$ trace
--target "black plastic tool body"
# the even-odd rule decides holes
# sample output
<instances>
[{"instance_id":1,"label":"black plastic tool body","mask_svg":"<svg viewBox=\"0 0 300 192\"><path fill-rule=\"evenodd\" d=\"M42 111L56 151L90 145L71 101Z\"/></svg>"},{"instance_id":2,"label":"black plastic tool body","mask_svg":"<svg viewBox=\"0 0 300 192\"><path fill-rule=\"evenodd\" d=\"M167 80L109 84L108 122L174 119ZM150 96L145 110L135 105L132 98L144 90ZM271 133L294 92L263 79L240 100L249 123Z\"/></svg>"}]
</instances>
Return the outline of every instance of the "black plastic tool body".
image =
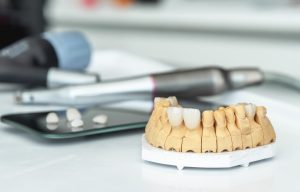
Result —
<instances>
[{"instance_id":1,"label":"black plastic tool body","mask_svg":"<svg viewBox=\"0 0 300 192\"><path fill-rule=\"evenodd\" d=\"M207 67L203 68L176 71L167 73L157 74L152 75L155 85L154 96L168 96L173 95L182 97L215 95L223 92L229 90L237 89L245 87L262 83L264 79L261 71L255 68L239 68L230 70L226 70L222 68L218 67Z\"/></svg>"}]
</instances>

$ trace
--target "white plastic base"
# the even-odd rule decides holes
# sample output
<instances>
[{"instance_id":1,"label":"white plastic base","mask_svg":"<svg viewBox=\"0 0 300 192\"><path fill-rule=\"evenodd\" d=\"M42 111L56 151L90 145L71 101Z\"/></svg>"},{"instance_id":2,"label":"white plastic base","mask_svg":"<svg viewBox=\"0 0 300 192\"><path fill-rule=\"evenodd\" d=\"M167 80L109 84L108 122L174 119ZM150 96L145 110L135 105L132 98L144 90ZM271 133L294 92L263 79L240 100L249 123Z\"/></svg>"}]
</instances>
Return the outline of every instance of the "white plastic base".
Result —
<instances>
[{"instance_id":1,"label":"white plastic base","mask_svg":"<svg viewBox=\"0 0 300 192\"><path fill-rule=\"evenodd\" d=\"M244 150L240 150L232 152L212 153L184 153L180 152L168 151L151 146L146 140L144 134L142 137L142 159L146 161L162 164L168 165L172 165L176 166L181 171L184 167L207 168L228 168L238 166L248 167L249 163L273 157L275 154L275 145L274 143L254 148Z\"/></svg>"}]
</instances>

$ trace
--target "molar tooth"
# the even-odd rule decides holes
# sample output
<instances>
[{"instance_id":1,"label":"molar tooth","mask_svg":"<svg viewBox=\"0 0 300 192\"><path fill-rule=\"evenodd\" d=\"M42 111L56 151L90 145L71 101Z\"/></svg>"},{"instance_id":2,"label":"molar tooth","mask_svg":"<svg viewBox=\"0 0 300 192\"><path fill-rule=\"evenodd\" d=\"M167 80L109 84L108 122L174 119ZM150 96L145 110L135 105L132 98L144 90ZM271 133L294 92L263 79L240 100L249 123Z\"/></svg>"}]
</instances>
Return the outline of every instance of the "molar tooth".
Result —
<instances>
[{"instance_id":1,"label":"molar tooth","mask_svg":"<svg viewBox=\"0 0 300 192\"><path fill-rule=\"evenodd\" d=\"M183 117L186 127L190 129L194 129L198 127L199 127L201 115L200 110L191 108L184 108L183 111Z\"/></svg>"},{"instance_id":2,"label":"molar tooth","mask_svg":"<svg viewBox=\"0 0 300 192\"><path fill-rule=\"evenodd\" d=\"M181 107L169 107L167 110L168 117L169 121L172 126L173 127L177 127L181 125L183 120L183 114L182 116L183 110Z\"/></svg>"},{"instance_id":3,"label":"molar tooth","mask_svg":"<svg viewBox=\"0 0 300 192\"><path fill-rule=\"evenodd\" d=\"M256 106L254 104L248 103L250 104L246 104L245 107L246 116L252 118L254 118L256 111Z\"/></svg>"},{"instance_id":4,"label":"molar tooth","mask_svg":"<svg viewBox=\"0 0 300 192\"><path fill-rule=\"evenodd\" d=\"M171 106L178 106L178 102L176 97L175 96L171 96L167 98L170 103Z\"/></svg>"},{"instance_id":5,"label":"molar tooth","mask_svg":"<svg viewBox=\"0 0 300 192\"><path fill-rule=\"evenodd\" d=\"M249 121L250 125L252 140L252 146L255 147L263 145L264 142L263 137L263 131L261 125L259 125L256 121L255 123L254 117L256 113L256 106L253 104L246 104L245 107L246 115Z\"/></svg>"},{"instance_id":6,"label":"molar tooth","mask_svg":"<svg viewBox=\"0 0 300 192\"><path fill-rule=\"evenodd\" d=\"M273 127L269 119L266 115L267 113L266 108L262 106L258 106L256 112L255 121L260 125L261 125L263 133L263 141L265 145L270 143L275 142L276 138L276 135Z\"/></svg>"}]
</instances>

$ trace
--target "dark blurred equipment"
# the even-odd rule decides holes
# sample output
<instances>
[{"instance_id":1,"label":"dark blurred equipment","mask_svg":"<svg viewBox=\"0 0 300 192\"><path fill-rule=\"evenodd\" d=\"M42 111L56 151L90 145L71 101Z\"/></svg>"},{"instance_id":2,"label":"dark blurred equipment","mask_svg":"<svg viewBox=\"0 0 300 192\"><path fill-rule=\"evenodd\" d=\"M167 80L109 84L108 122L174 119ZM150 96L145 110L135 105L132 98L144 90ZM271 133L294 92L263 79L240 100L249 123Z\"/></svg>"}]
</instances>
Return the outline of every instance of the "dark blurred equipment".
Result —
<instances>
[{"instance_id":1,"label":"dark blurred equipment","mask_svg":"<svg viewBox=\"0 0 300 192\"><path fill-rule=\"evenodd\" d=\"M1 50L0 49L0 63L2 66L4 62L1 62L4 59L11 59L17 65L32 67L40 67L44 68L57 67L65 69L80 70L85 69L88 65L90 61L91 55L91 47L88 41L82 33L74 31L67 32L50 32L40 35L32 37L25 38Z\"/></svg>"},{"instance_id":2,"label":"dark blurred equipment","mask_svg":"<svg viewBox=\"0 0 300 192\"><path fill-rule=\"evenodd\" d=\"M99 77L97 74L84 72L65 70L60 69L56 68L50 68L48 69L44 68L32 67L20 66L16 65L16 62L12 62L12 60L6 59L2 59L0 62L0 83L13 83L20 84L32 87L59 87L67 85L71 85L88 84L99 82Z\"/></svg>"},{"instance_id":3,"label":"dark blurred equipment","mask_svg":"<svg viewBox=\"0 0 300 192\"><path fill-rule=\"evenodd\" d=\"M54 87L63 85L78 84L94 83L99 80L98 75L92 74L80 73L77 71L83 71L89 64L91 56L91 47L84 35L79 32L72 31L70 32L49 32L38 36L25 38L1 50L0 51L0 82L11 83L19 83L32 86L41 86ZM67 70L73 70L71 71L65 71Z\"/></svg>"},{"instance_id":4,"label":"dark blurred equipment","mask_svg":"<svg viewBox=\"0 0 300 192\"><path fill-rule=\"evenodd\" d=\"M0 0L0 48L2 48L18 40L28 36L35 35L39 34L43 32L46 25L46 21L43 12L44 7L46 3L46 0Z\"/></svg>"}]
</instances>

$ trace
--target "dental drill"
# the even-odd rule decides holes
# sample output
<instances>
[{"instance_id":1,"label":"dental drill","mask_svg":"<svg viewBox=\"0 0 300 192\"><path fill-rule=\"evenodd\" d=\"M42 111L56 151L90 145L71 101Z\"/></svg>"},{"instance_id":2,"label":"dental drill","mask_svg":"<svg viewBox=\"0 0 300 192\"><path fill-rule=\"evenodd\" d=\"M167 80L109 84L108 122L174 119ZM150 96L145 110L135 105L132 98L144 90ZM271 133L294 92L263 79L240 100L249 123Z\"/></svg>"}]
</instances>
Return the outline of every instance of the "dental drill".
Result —
<instances>
[{"instance_id":1,"label":"dental drill","mask_svg":"<svg viewBox=\"0 0 300 192\"><path fill-rule=\"evenodd\" d=\"M218 67L206 67L204 68L200 68L184 70L180 70L164 73L154 74L150 75L98 83L85 85L78 85L49 89L26 91L17 93L16 98L17 103L28 104L51 104L74 105L104 104L120 101L142 99L150 99L157 96L167 96L172 95L180 97L189 97L206 96L219 94L230 90L234 90L262 83L264 80L264 75L259 69L253 68L237 68L228 70Z\"/></svg>"}]
</instances>

